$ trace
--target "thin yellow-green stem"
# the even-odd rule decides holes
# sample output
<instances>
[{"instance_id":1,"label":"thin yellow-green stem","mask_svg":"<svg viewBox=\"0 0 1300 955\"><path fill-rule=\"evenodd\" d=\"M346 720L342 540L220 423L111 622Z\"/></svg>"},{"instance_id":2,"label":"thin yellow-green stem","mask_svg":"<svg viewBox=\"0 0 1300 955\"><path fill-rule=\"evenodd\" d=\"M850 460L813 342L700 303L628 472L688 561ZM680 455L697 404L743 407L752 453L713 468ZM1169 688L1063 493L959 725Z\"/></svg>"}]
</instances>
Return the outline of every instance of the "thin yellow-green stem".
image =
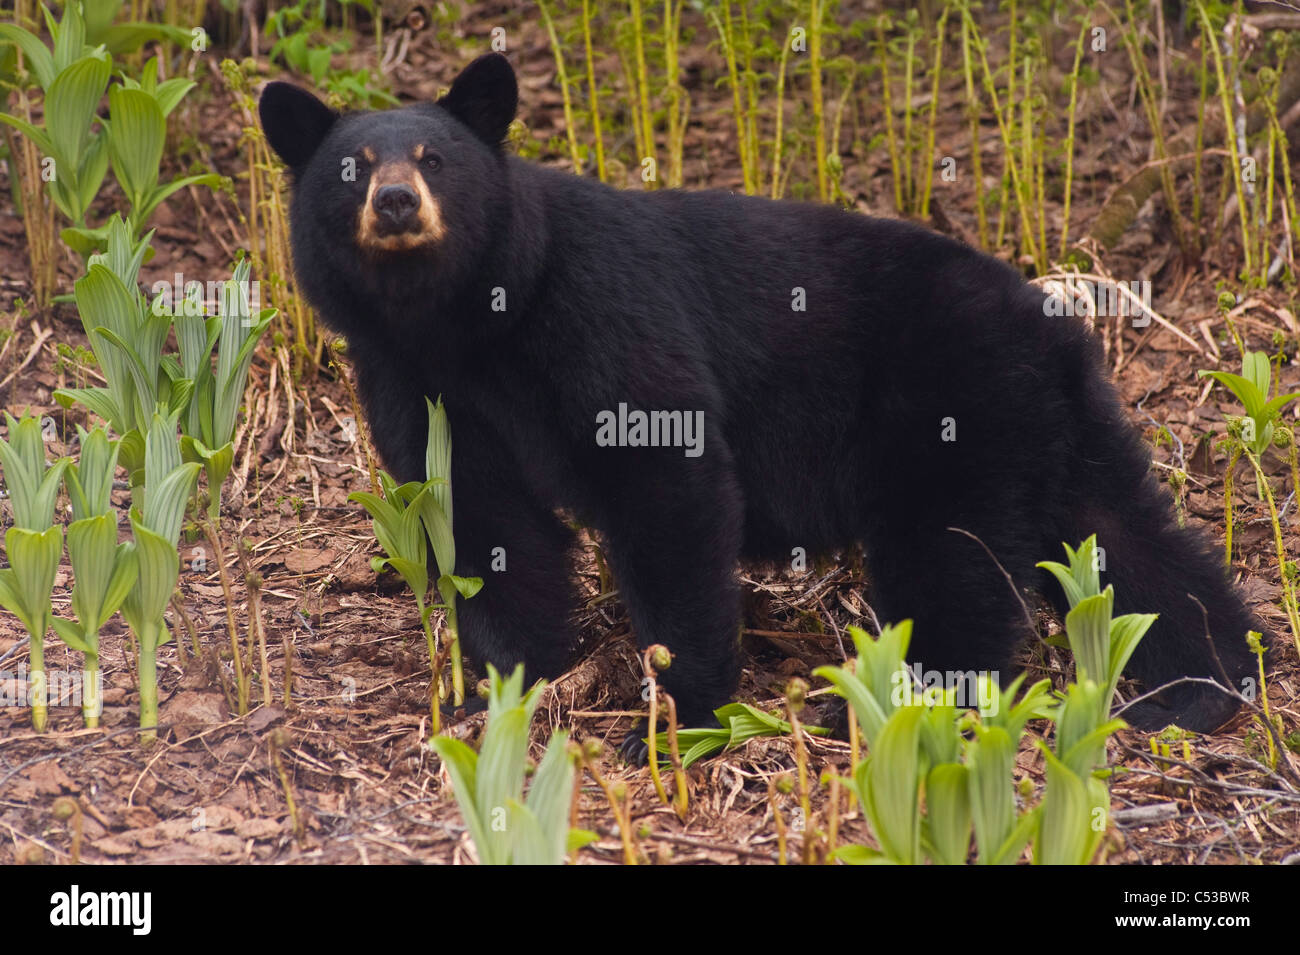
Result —
<instances>
[{"instance_id":1,"label":"thin yellow-green stem","mask_svg":"<svg viewBox=\"0 0 1300 955\"><path fill-rule=\"evenodd\" d=\"M780 199L780 180L783 145L783 122L785 85L789 54L792 44L791 37L788 32L782 48L779 64L776 91L775 122L770 198Z\"/></svg>"},{"instance_id":2,"label":"thin yellow-green stem","mask_svg":"<svg viewBox=\"0 0 1300 955\"><path fill-rule=\"evenodd\" d=\"M823 203L829 200L829 188L826 165L825 125L821 70L822 44L822 20L823 12L820 0L809 0L809 50L812 108L814 117L815 153L819 198Z\"/></svg>"},{"instance_id":3,"label":"thin yellow-green stem","mask_svg":"<svg viewBox=\"0 0 1300 955\"><path fill-rule=\"evenodd\" d=\"M769 778L768 794L769 804L773 817L774 826L776 830L778 849L778 865L786 865L788 861L787 838L787 829L780 808L777 804L777 796L779 791L776 777Z\"/></svg>"},{"instance_id":4,"label":"thin yellow-green stem","mask_svg":"<svg viewBox=\"0 0 1300 955\"><path fill-rule=\"evenodd\" d=\"M813 855L813 832L809 791L806 747L803 740L803 731L795 707L787 700L787 714L791 727L794 743L800 808L803 815L804 833L802 849L804 864L811 864Z\"/></svg>"},{"instance_id":5,"label":"thin yellow-green stem","mask_svg":"<svg viewBox=\"0 0 1300 955\"><path fill-rule=\"evenodd\" d=\"M1288 461L1290 468L1292 480L1292 492L1300 504L1300 457L1297 453L1297 441L1294 429L1290 428L1280 428L1288 436Z\"/></svg>"},{"instance_id":6,"label":"thin yellow-green stem","mask_svg":"<svg viewBox=\"0 0 1300 955\"><path fill-rule=\"evenodd\" d=\"M246 576L246 586L248 591L250 642L255 641L259 652L260 672L264 705L271 706L273 699L270 677L269 661L261 612L260 597L262 580L261 575L255 572L248 572Z\"/></svg>"},{"instance_id":7,"label":"thin yellow-green stem","mask_svg":"<svg viewBox=\"0 0 1300 955\"><path fill-rule=\"evenodd\" d=\"M668 131L668 161L667 182L670 188L680 187L683 182L683 164L685 121L683 115L683 101L685 92L680 82L679 51L681 7L683 0L664 0L664 38Z\"/></svg>"},{"instance_id":8,"label":"thin yellow-green stem","mask_svg":"<svg viewBox=\"0 0 1300 955\"><path fill-rule=\"evenodd\" d=\"M1126 22L1121 20L1104 3L1100 4L1111 15L1119 29L1134 72L1137 89L1152 136L1152 149L1159 166L1161 183L1172 226L1180 249L1188 255L1193 249L1188 237L1169 165L1165 161L1168 157L1162 122L1162 104L1155 94L1153 83L1142 49L1141 34L1131 0L1125 0ZM1161 56L1163 51L1157 48L1157 57Z\"/></svg>"},{"instance_id":9,"label":"thin yellow-green stem","mask_svg":"<svg viewBox=\"0 0 1300 955\"><path fill-rule=\"evenodd\" d=\"M292 786L281 756L281 749L289 740L287 732L282 728L278 728L270 734L269 742L270 758L285 795L286 804L295 837L301 847L305 839L305 831L293 792Z\"/></svg>"},{"instance_id":10,"label":"thin yellow-green stem","mask_svg":"<svg viewBox=\"0 0 1300 955\"><path fill-rule=\"evenodd\" d=\"M659 758L657 742L658 722L658 692L657 681L647 662L647 669L649 698L648 729L648 755L647 760L653 785L657 795L662 803L667 805L670 800L662 781L659 769Z\"/></svg>"},{"instance_id":11,"label":"thin yellow-green stem","mask_svg":"<svg viewBox=\"0 0 1300 955\"><path fill-rule=\"evenodd\" d=\"M1008 0L1008 49L1006 98L1007 110L1004 118L1007 124L1007 143L1016 142L1017 112L1015 108L1017 69L1019 62L1019 39L1016 0ZM1009 190L1013 188L1018 206L1021 198L1020 183L1016 181L1014 156L1007 145L1006 156L1008 170L1004 170L1000 196L998 234L997 245L1001 246L1009 210Z\"/></svg>"},{"instance_id":12,"label":"thin yellow-green stem","mask_svg":"<svg viewBox=\"0 0 1300 955\"><path fill-rule=\"evenodd\" d=\"M157 635L153 635L153 649L146 651L144 644L149 635L141 633L140 638L141 642L138 665L139 693L139 722L140 728L139 739L142 745L152 745L157 739L156 731L158 716L158 696L156 662Z\"/></svg>"},{"instance_id":13,"label":"thin yellow-green stem","mask_svg":"<svg viewBox=\"0 0 1300 955\"><path fill-rule=\"evenodd\" d=\"M983 43L977 40L974 45L979 55L985 82L985 89L990 98L1001 136L1012 188L1018 203L1024 195L1020 172L1015 157L1015 151L1012 138L1013 130L1008 124L999 99ZM1014 118L1014 104L1008 104L1008 111ZM1029 253L1037 261L1039 257L1032 247ZM1002 225L1000 220L998 240L1000 245L1002 233ZM964 16L970 21L969 10L964 10ZM972 37L978 38L978 34L973 32ZM1029 241L1033 246L1032 234Z\"/></svg>"},{"instance_id":14,"label":"thin yellow-green stem","mask_svg":"<svg viewBox=\"0 0 1300 955\"><path fill-rule=\"evenodd\" d=\"M440 701L442 693L441 669L439 665L439 656L437 642L430 623L431 609L425 607L424 601L417 598L417 602L430 659L431 676L430 697L431 737L441 733L441 720Z\"/></svg>"},{"instance_id":15,"label":"thin yellow-green stem","mask_svg":"<svg viewBox=\"0 0 1300 955\"><path fill-rule=\"evenodd\" d=\"M1277 141L1270 123L1267 132L1266 181L1264 207L1264 219L1260 234L1260 270L1259 275L1261 288L1267 285L1270 262L1270 233L1273 217L1273 199L1275 187L1275 171L1274 167ZM1268 99L1268 93L1263 98Z\"/></svg>"},{"instance_id":16,"label":"thin yellow-green stem","mask_svg":"<svg viewBox=\"0 0 1300 955\"><path fill-rule=\"evenodd\" d=\"M1279 519L1271 486L1261 466L1257 456L1248 449L1243 448L1242 453L1248 458L1254 469L1260 486L1264 493L1272 527L1280 577L1283 589L1283 600L1297 651L1300 652L1300 606L1297 602L1294 577L1288 568L1288 563Z\"/></svg>"},{"instance_id":17,"label":"thin yellow-green stem","mask_svg":"<svg viewBox=\"0 0 1300 955\"><path fill-rule=\"evenodd\" d=\"M756 193L758 186L752 179L753 162L748 155L748 138L746 134L746 124L736 54L735 38L729 2L721 3L723 14L720 18L715 10L710 10L709 14L719 35L727 66L728 80L732 93L732 106L737 135L737 146L740 156L744 193L751 195Z\"/></svg>"},{"instance_id":18,"label":"thin yellow-green stem","mask_svg":"<svg viewBox=\"0 0 1300 955\"><path fill-rule=\"evenodd\" d=\"M452 673L452 699L455 706L463 705L465 697L462 653L459 637L457 606L458 594L452 586L450 592L442 595L446 608L445 621L448 632L448 647Z\"/></svg>"},{"instance_id":19,"label":"thin yellow-green stem","mask_svg":"<svg viewBox=\"0 0 1300 955\"><path fill-rule=\"evenodd\" d=\"M922 219L929 218L929 206L933 183L935 140L940 81L942 70L944 39L944 32L949 9L945 8L938 20L935 35L935 47L932 71L931 99L927 123L927 134L924 159L925 171L922 196L919 211Z\"/></svg>"},{"instance_id":20,"label":"thin yellow-green stem","mask_svg":"<svg viewBox=\"0 0 1300 955\"><path fill-rule=\"evenodd\" d=\"M904 47L903 110L903 131L902 138L903 160L902 167L904 179L903 186L903 194L908 207L907 212L916 212L916 189L913 171L914 159L914 147L912 130L913 122L913 79L917 31L908 24Z\"/></svg>"},{"instance_id":21,"label":"thin yellow-green stem","mask_svg":"<svg viewBox=\"0 0 1300 955\"><path fill-rule=\"evenodd\" d=\"M1036 160L1036 217L1038 228L1037 247L1041 255L1040 270L1045 271L1048 266L1048 243L1046 233L1046 199L1045 176L1046 139L1047 125L1045 118L1040 116L1036 129L1034 149Z\"/></svg>"},{"instance_id":22,"label":"thin yellow-green stem","mask_svg":"<svg viewBox=\"0 0 1300 955\"><path fill-rule=\"evenodd\" d=\"M1021 154L1020 165L1028 181L1024 183L1024 194L1020 198L1020 221L1023 249L1027 251L1033 247L1033 226L1031 211L1034 169L1033 140L1032 99L1030 92L1032 81L1032 58L1026 54L1023 58L1023 80L1021 102ZM1044 269L1035 254L1035 262L1041 274Z\"/></svg>"},{"instance_id":23,"label":"thin yellow-green stem","mask_svg":"<svg viewBox=\"0 0 1300 955\"><path fill-rule=\"evenodd\" d=\"M835 852L838 840L841 780L838 774L831 772L829 780L829 807L826 844L826 859L829 860Z\"/></svg>"},{"instance_id":24,"label":"thin yellow-green stem","mask_svg":"<svg viewBox=\"0 0 1300 955\"><path fill-rule=\"evenodd\" d=\"M842 190L842 178L843 172L842 165L838 160L840 153L840 137L844 115L854 87L856 76L854 72L850 72L844 89L838 100L835 117L832 125L831 148L830 156L836 160L834 165L836 172L832 182L833 198L837 201L849 199Z\"/></svg>"},{"instance_id":25,"label":"thin yellow-green stem","mask_svg":"<svg viewBox=\"0 0 1300 955\"><path fill-rule=\"evenodd\" d=\"M82 701L83 723L86 728L97 728L100 724L100 715L102 710L101 677L98 653L85 653L85 670L82 681L83 685ZM177 639L177 646L181 647L184 641ZM98 639L96 635L94 645L98 646Z\"/></svg>"},{"instance_id":26,"label":"thin yellow-green stem","mask_svg":"<svg viewBox=\"0 0 1300 955\"><path fill-rule=\"evenodd\" d=\"M885 31L888 22L886 15L880 14L874 21L883 91L882 107L884 112L886 140L890 158L896 211L900 214L904 212L903 186L903 176L893 116L893 97L890 76L889 51Z\"/></svg>"},{"instance_id":27,"label":"thin yellow-green stem","mask_svg":"<svg viewBox=\"0 0 1300 955\"><path fill-rule=\"evenodd\" d=\"M738 47L741 55L740 74L745 95L745 127L744 132L747 142L746 155L751 165L748 178L754 185L755 193L761 186L760 156L757 119L759 112L759 99L758 76L753 64L754 45L746 5L740 4L740 34Z\"/></svg>"},{"instance_id":28,"label":"thin yellow-green stem","mask_svg":"<svg viewBox=\"0 0 1300 955\"><path fill-rule=\"evenodd\" d=\"M550 42L557 71L557 77L561 90L563 112L573 171L580 176L583 166L580 147L578 141L568 75L564 59L562 46L546 0L537 0Z\"/></svg>"},{"instance_id":29,"label":"thin yellow-green stem","mask_svg":"<svg viewBox=\"0 0 1300 955\"><path fill-rule=\"evenodd\" d=\"M1278 754L1274 740L1274 731L1280 728L1273 723L1268 697L1266 676L1264 664L1264 649L1261 643L1252 643L1252 647L1258 647L1254 650L1257 660L1260 704L1263 711L1263 718L1266 724L1268 744L1268 764L1271 769L1276 770L1278 763ZM1257 639L1259 635L1252 632L1251 636ZM1255 719L1260 719L1256 714Z\"/></svg>"},{"instance_id":30,"label":"thin yellow-green stem","mask_svg":"<svg viewBox=\"0 0 1300 955\"><path fill-rule=\"evenodd\" d=\"M591 25L590 0L583 0L582 13L582 24L584 39L588 93L595 149L598 179L602 182L607 182L607 171L599 101L598 88L595 75Z\"/></svg>"},{"instance_id":31,"label":"thin yellow-green stem","mask_svg":"<svg viewBox=\"0 0 1300 955\"><path fill-rule=\"evenodd\" d=\"M857 766L861 759L860 746L860 733L856 715L851 705L846 703L850 752L849 753L850 759L849 764L851 768ZM852 810L856 801L856 796L850 787L848 794L848 809Z\"/></svg>"},{"instance_id":32,"label":"thin yellow-green stem","mask_svg":"<svg viewBox=\"0 0 1300 955\"><path fill-rule=\"evenodd\" d=\"M1266 95L1262 97L1265 109L1268 115L1268 126L1270 157L1270 222L1272 201L1271 196L1273 178L1272 177L1273 151L1276 144L1282 172L1282 213L1284 229L1284 240L1288 263L1294 272L1295 259L1292 234L1296 221L1296 207L1290 170L1289 153L1289 141L1278 120L1276 112L1278 86L1275 83L1273 95ZM1300 484L1296 484L1296 490L1300 495ZM1264 273L1267 277L1267 262Z\"/></svg>"},{"instance_id":33,"label":"thin yellow-green stem","mask_svg":"<svg viewBox=\"0 0 1300 955\"><path fill-rule=\"evenodd\" d=\"M655 189L658 176L653 127L653 115L651 110L649 84L645 45L642 0L630 0L630 10L635 58L636 88L638 111L638 119L642 129L643 153L639 161L651 160L655 170L655 176L650 179L643 179L646 188Z\"/></svg>"},{"instance_id":34,"label":"thin yellow-green stem","mask_svg":"<svg viewBox=\"0 0 1300 955\"><path fill-rule=\"evenodd\" d=\"M227 625L231 642L232 664L235 672L238 712L242 716L248 712L250 693L250 682L243 663L234 611L234 600L223 551L215 525L209 518L200 523L209 544L213 551L224 600Z\"/></svg>"},{"instance_id":35,"label":"thin yellow-green stem","mask_svg":"<svg viewBox=\"0 0 1300 955\"><path fill-rule=\"evenodd\" d=\"M1059 258L1064 259L1068 244L1073 178L1073 161L1077 115L1079 79L1085 40L1091 25L1085 21L1081 26L1077 40L1074 60L1069 79L1070 88L1067 112L1067 133L1065 143L1065 162L1062 225L1059 253Z\"/></svg>"},{"instance_id":36,"label":"thin yellow-green stem","mask_svg":"<svg viewBox=\"0 0 1300 955\"><path fill-rule=\"evenodd\" d=\"M31 634L29 649L29 658L30 664L29 677L32 723L35 733L44 733L47 727L48 713L48 685L44 659L43 631L41 634ZM142 688L142 708L144 696Z\"/></svg>"},{"instance_id":37,"label":"thin yellow-green stem","mask_svg":"<svg viewBox=\"0 0 1300 955\"><path fill-rule=\"evenodd\" d=\"M632 829L627 792L621 800L610 783L599 770L595 759L583 749L583 763L588 771L596 781L610 806L618 826L623 851L624 863L630 865L637 865L637 853L632 838Z\"/></svg>"},{"instance_id":38,"label":"thin yellow-green stem","mask_svg":"<svg viewBox=\"0 0 1300 955\"><path fill-rule=\"evenodd\" d=\"M1008 45L1006 101L1011 114L1009 121L1014 139L1014 126L1015 122L1014 105L1016 101L1016 67L1019 61L1018 39L1017 6L1016 0L1008 0Z\"/></svg>"},{"instance_id":39,"label":"thin yellow-green stem","mask_svg":"<svg viewBox=\"0 0 1300 955\"><path fill-rule=\"evenodd\" d=\"M1241 180L1242 169L1238 153L1233 118L1234 114L1222 57L1217 44L1214 31L1203 3L1196 0L1196 10L1202 26L1204 41L1210 48L1219 88L1224 118L1225 138L1228 146L1234 190L1238 200L1238 218L1240 222L1244 257L1243 274L1252 275L1251 246L1249 215Z\"/></svg>"},{"instance_id":40,"label":"thin yellow-green stem","mask_svg":"<svg viewBox=\"0 0 1300 955\"><path fill-rule=\"evenodd\" d=\"M627 108L629 116L628 122L632 131L636 156L634 164L639 165L641 156L645 154L642 125L637 117L637 85L634 66L634 52L631 41L623 32L616 36L615 43L618 53L618 63L624 79L624 84L628 94Z\"/></svg>"},{"instance_id":41,"label":"thin yellow-green stem","mask_svg":"<svg viewBox=\"0 0 1300 955\"><path fill-rule=\"evenodd\" d=\"M1285 158L1280 163L1282 169L1285 204L1283 209L1286 244L1288 258L1294 277L1295 265L1294 230L1297 222L1296 203L1289 161ZM1274 112L1270 108L1270 123L1273 133L1281 144L1286 144L1288 140ZM1289 152L1284 145L1282 149L1283 157L1289 156ZM1297 484L1297 493L1300 494L1300 484Z\"/></svg>"},{"instance_id":42,"label":"thin yellow-green stem","mask_svg":"<svg viewBox=\"0 0 1300 955\"><path fill-rule=\"evenodd\" d=\"M1240 445L1234 443L1230 454L1224 482L1225 486L1225 564L1230 570L1232 563L1233 531L1233 510L1232 497L1234 489L1234 470L1242 451Z\"/></svg>"},{"instance_id":43,"label":"thin yellow-green stem","mask_svg":"<svg viewBox=\"0 0 1300 955\"><path fill-rule=\"evenodd\" d=\"M673 771L675 786L675 796L673 808L681 821L686 822L688 807L688 791L687 780L680 755L677 730L677 713L674 699L671 694L665 694L665 700L668 712L667 731L669 746L669 758Z\"/></svg>"},{"instance_id":44,"label":"thin yellow-green stem","mask_svg":"<svg viewBox=\"0 0 1300 955\"><path fill-rule=\"evenodd\" d=\"M978 92L974 82L973 65L970 53L971 32L974 28L973 22L964 17L961 24L961 36L963 64L967 103L967 110L971 141L972 174L974 183L979 242L982 248L988 248L989 235L982 170L981 146L979 135L980 114Z\"/></svg>"}]
</instances>

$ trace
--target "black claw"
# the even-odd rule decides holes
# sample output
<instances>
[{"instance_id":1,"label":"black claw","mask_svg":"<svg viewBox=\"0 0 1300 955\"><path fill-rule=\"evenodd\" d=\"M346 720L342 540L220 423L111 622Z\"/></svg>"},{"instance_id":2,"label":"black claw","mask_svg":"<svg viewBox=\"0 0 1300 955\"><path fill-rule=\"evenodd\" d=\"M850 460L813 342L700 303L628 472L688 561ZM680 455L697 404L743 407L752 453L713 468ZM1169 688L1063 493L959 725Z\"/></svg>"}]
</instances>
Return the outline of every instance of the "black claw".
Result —
<instances>
[{"instance_id":1,"label":"black claw","mask_svg":"<svg viewBox=\"0 0 1300 955\"><path fill-rule=\"evenodd\" d=\"M459 707L449 703L440 705L440 710L443 716L453 722L458 722L487 708L487 700L477 695L466 699Z\"/></svg>"},{"instance_id":2,"label":"black claw","mask_svg":"<svg viewBox=\"0 0 1300 955\"><path fill-rule=\"evenodd\" d=\"M819 709L821 725L830 731L831 738L844 741L849 740L849 708L847 700L838 696L831 696L821 704Z\"/></svg>"},{"instance_id":3,"label":"black claw","mask_svg":"<svg viewBox=\"0 0 1300 955\"><path fill-rule=\"evenodd\" d=\"M646 740L649 734L647 721L641 719L633 731L628 734L618 749L624 761L637 767L647 765L649 760L649 745Z\"/></svg>"}]
</instances>

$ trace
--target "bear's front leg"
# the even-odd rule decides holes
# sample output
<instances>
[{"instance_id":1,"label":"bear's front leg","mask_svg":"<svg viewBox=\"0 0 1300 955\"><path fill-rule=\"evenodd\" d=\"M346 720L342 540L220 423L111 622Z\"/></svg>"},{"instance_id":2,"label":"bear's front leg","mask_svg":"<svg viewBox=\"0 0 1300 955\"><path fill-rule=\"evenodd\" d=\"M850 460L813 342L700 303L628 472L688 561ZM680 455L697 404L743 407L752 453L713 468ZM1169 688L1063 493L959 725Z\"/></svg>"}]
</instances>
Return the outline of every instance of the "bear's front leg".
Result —
<instances>
[{"instance_id":1,"label":"bear's front leg","mask_svg":"<svg viewBox=\"0 0 1300 955\"><path fill-rule=\"evenodd\" d=\"M427 386L417 370L401 362L385 349L363 341L349 342L349 356L356 374L358 392L372 440L384 467L399 483L425 480L425 454L428 433Z\"/></svg>"},{"instance_id":2,"label":"bear's front leg","mask_svg":"<svg viewBox=\"0 0 1300 955\"><path fill-rule=\"evenodd\" d=\"M570 661L576 644L571 619L578 599L572 582L574 534L550 509L539 502L517 477L503 448L494 453L488 442L457 433L453 416L452 482L457 575L483 578L483 587L473 598L458 601L458 623L465 651L481 667L490 662L505 677L523 662L527 682L558 677Z\"/></svg>"},{"instance_id":3,"label":"bear's front leg","mask_svg":"<svg viewBox=\"0 0 1300 955\"><path fill-rule=\"evenodd\" d=\"M602 524L620 594L628 609L639 647L663 644L674 654L671 666L659 679L675 701L679 720L686 726L714 725L712 711L729 700L738 679L739 590L736 574L743 529L743 496L732 469L728 452L716 442L703 458L684 458L680 449L620 449L616 452L635 459L632 466L619 469L619 480L626 482L613 499L617 502ZM642 750L632 755L644 759Z\"/></svg>"}]
</instances>

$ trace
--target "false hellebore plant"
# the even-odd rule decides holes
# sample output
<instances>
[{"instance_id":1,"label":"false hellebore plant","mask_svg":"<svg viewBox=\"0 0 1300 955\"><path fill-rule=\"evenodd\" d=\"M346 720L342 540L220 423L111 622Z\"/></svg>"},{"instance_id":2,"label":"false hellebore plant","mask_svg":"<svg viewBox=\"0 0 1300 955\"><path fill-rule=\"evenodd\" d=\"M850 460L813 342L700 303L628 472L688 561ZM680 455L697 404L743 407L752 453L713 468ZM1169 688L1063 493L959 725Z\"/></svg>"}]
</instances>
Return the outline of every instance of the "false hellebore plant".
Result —
<instances>
[{"instance_id":1,"label":"false hellebore plant","mask_svg":"<svg viewBox=\"0 0 1300 955\"><path fill-rule=\"evenodd\" d=\"M171 638L163 615L176 584L180 563L177 542L188 499L201 467L198 463L182 463L176 435L176 416L165 417L155 413L146 438L144 496L136 498L129 515L139 567L138 577L123 603L122 611L139 642L140 722L142 742L149 743L156 739L157 709L156 651Z\"/></svg>"},{"instance_id":2,"label":"false hellebore plant","mask_svg":"<svg viewBox=\"0 0 1300 955\"><path fill-rule=\"evenodd\" d=\"M39 420L29 416L17 421L6 412L9 440L0 439L0 462L3 466L5 483L13 507L14 525L5 533L5 548L10 566L0 570L0 604L13 613L22 621L30 637L30 691L33 727L38 732L44 732L47 719L46 676L44 662L44 637L52 616L51 593L62 552L62 527L53 522L54 502L67 461L62 459L47 469L44 443Z\"/></svg>"},{"instance_id":3,"label":"false hellebore plant","mask_svg":"<svg viewBox=\"0 0 1300 955\"><path fill-rule=\"evenodd\" d=\"M110 499L119 446L100 426L87 432L79 427L80 463L67 466L66 481L74 519L67 531L67 544L74 575L71 602L76 621L53 617L52 625L63 642L84 655L82 706L85 727L97 728L102 707L99 666L99 632L134 587L138 572L138 553L130 543L118 543L118 519Z\"/></svg>"},{"instance_id":4,"label":"false hellebore plant","mask_svg":"<svg viewBox=\"0 0 1300 955\"><path fill-rule=\"evenodd\" d=\"M150 428L150 419L161 403L170 413L185 406L194 385L183 379L173 382L163 370L162 350L172 323L168 314L157 315L147 308L138 289L137 274L148 247L148 235L141 243L133 243L124 222L116 215L108 226L107 252L90 257L87 274L75 283L76 304L89 341L106 381L106 386L56 390L55 397L65 408L77 401L108 422L120 439L119 461L127 471L133 491L144 481L145 433Z\"/></svg>"},{"instance_id":5,"label":"false hellebore plant","mask_svg":"<svg viewBox=\"0 0 1300 955\"><path fill-rule=\"evenodd\" d=\"M982 864L1014 864L1032 841L1035 864L1087 864L1095 858L1106 829L1109 802L1105 762L1107 739L1126 724L1108 715L1120 674L1155 617L1149 613L1113 616L1114 588L1101 589L1095 536L1074 549L1066 547L1069 564L1039 563L1059 580L1072 607L1065 619L1066 636L1076 662L1076 679L1054 704L1049 681L1040 680L1018 697L1024 676L999 689L986 674L978 674L978 699L993 701L975 713L953 687L913 705L898 701L898 677L905 678L911 622L884 627L878 640L850 627L859 654L852 668L823 667L813 672L825 678L847 699L862 730L868 753L845 781L860 801L880 848L841 846L834 854L844 861L859 863L965 863L973 834L977 861ZM1054 747L1038 741L1048 767L1040 803L1021 812L1016 805L1015 759L1029 718L1047 717L1055 722Z\"/></svg>"},{"instance_id":6,"label":"false hellebore plant","mask_svg":"<svg viewBox=\"0 0 1300 955\"><path fill-rule=\"evenodd\" d=\"M523 694L523 666L518 666L510 677L503 679L489 663L488 716L480 754L473 751L463 740L440 736L430 741L452 777L454 794L475 845L480 864L561 865L566 852L595 840L596 834L569 828L569 811L573 795L575 765L566 747L567 733L561 729L553 733L525 796L523 790L528 764L529 726L546 682L542 681Z\"/></svg>"},{"instance_id":7,"label":"false hellebore plant","mask_svg":"<svg viewBox=\"0 0 1300 955\"><path fill-rule=\"evenodd\" d=\"M277 310L267 307L252 315L249 291L250 262L246 258L237 263L231 280L222 283L220 306L216 315L206 317L201 303L190 297L177 309L173 321L180 353L179 378L193 382L193 392L181 421L183 436L180 442L185 459L202 463L206 472L208 489L208 519L215 524L219 517L222 484L233 466L234 450L232 441L248 372L258 340L275 316ZM214 346L218 349L215 373L210 358Z\"/></svg>"},{"instance_id":8,"label":"false hellebore plant","mask_svg":"<svg viewBox=\"0 0 1300 955\"><path fill-rule=\"evenodd\" d=\"M445 609L452 666L453 701L457 706L464 701L464 683L456 617L456 597L471 598L482 588L482 579L455 576L455 546L452 528L451 447L450 428L441 398L436 405L426 399L429 421L426 455L426 483L410 482L399 486L387 473L379 472L383 498L368 492L354 492L348 499L360 503L371 515L376 538L388 556L370 561L377 573L387 565L397 572L414 592L425 634L432 668L431 703L432 734L440 733L439 699L444 693L438 649L430 622L434 610ZM425 603L429 591L428 552L431 541L438 572L436 586L443 603Z\"/></svg>"}]
</instances>

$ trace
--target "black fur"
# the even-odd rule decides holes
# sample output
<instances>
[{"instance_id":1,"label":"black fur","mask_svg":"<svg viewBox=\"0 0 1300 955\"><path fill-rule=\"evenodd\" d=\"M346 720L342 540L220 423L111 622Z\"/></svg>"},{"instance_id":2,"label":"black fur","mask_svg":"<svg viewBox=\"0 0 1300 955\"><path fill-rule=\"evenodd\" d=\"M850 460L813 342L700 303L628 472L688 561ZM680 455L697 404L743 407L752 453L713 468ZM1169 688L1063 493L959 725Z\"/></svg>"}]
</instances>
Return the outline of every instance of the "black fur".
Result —
<instances>
[{"instance_id":1,"label":"black fur","mask_svg":"<svg viewBox=\"0 0 1300 955\"><path fill-rule=\"evenodd\" d=\"M1217 652L1232 682L1252 672L1243 634L1257 624L1231 586L1202 532L1177 529L1167 495L1151 475L1148 453L1106 379L1097 343L1079 320L1044 316L1044 296L999 260L916 226L819 206L742 197L724 192L622 191L511 157L499 147L517 100L513 75L503 57L489 55L470 67L440 104L341 116L324 131L311 95L273 83L262 97L262 121L273 146L293 167L292 239L299 284L328 325L347 336L376 445L400 480L423 479L425 396L444 396L454 435L453 475L459 574L483 576L484 589L459 612L468 652L506 672L521 659L531 677L555 676L571 658L572 535L555 510L567 508L601 533L640 644L665 643L677 656L664 678L686 723L705 723L736 686L739 600L735 566L742 557L788 561L795 546L812 553L863 541L880 618L915 620L913 655L926 669L1012 670L1012 652L1027 635L1022 609L983 549L951 526L976 534L1021 585L1062 596L1034 562L1062 558L1061 545L1097 532L1120 610L1160 613L1128 669L1150 687L1187 675L1218 677L1194 595L1206 606ZM448 229L444 241L424 251L375 258L351 241L366 181L342 182L339 164L365 147L396 156L419 142L438 151L442 167L423 172ZM704 454L689 458L681 448L598 447L597 413L629 409L704 411ZM1214 729L1236 710L1216 689L1182 687L1127 713L1138 725ZM493 573L490 554L504 547L508 569ZM941 440L945 418L955 419L957 441ZM791 310L796 287L805 290L807 311ZM492 310L494 289L505 290L506 311Z\"/></svg>"}]
</instances>

